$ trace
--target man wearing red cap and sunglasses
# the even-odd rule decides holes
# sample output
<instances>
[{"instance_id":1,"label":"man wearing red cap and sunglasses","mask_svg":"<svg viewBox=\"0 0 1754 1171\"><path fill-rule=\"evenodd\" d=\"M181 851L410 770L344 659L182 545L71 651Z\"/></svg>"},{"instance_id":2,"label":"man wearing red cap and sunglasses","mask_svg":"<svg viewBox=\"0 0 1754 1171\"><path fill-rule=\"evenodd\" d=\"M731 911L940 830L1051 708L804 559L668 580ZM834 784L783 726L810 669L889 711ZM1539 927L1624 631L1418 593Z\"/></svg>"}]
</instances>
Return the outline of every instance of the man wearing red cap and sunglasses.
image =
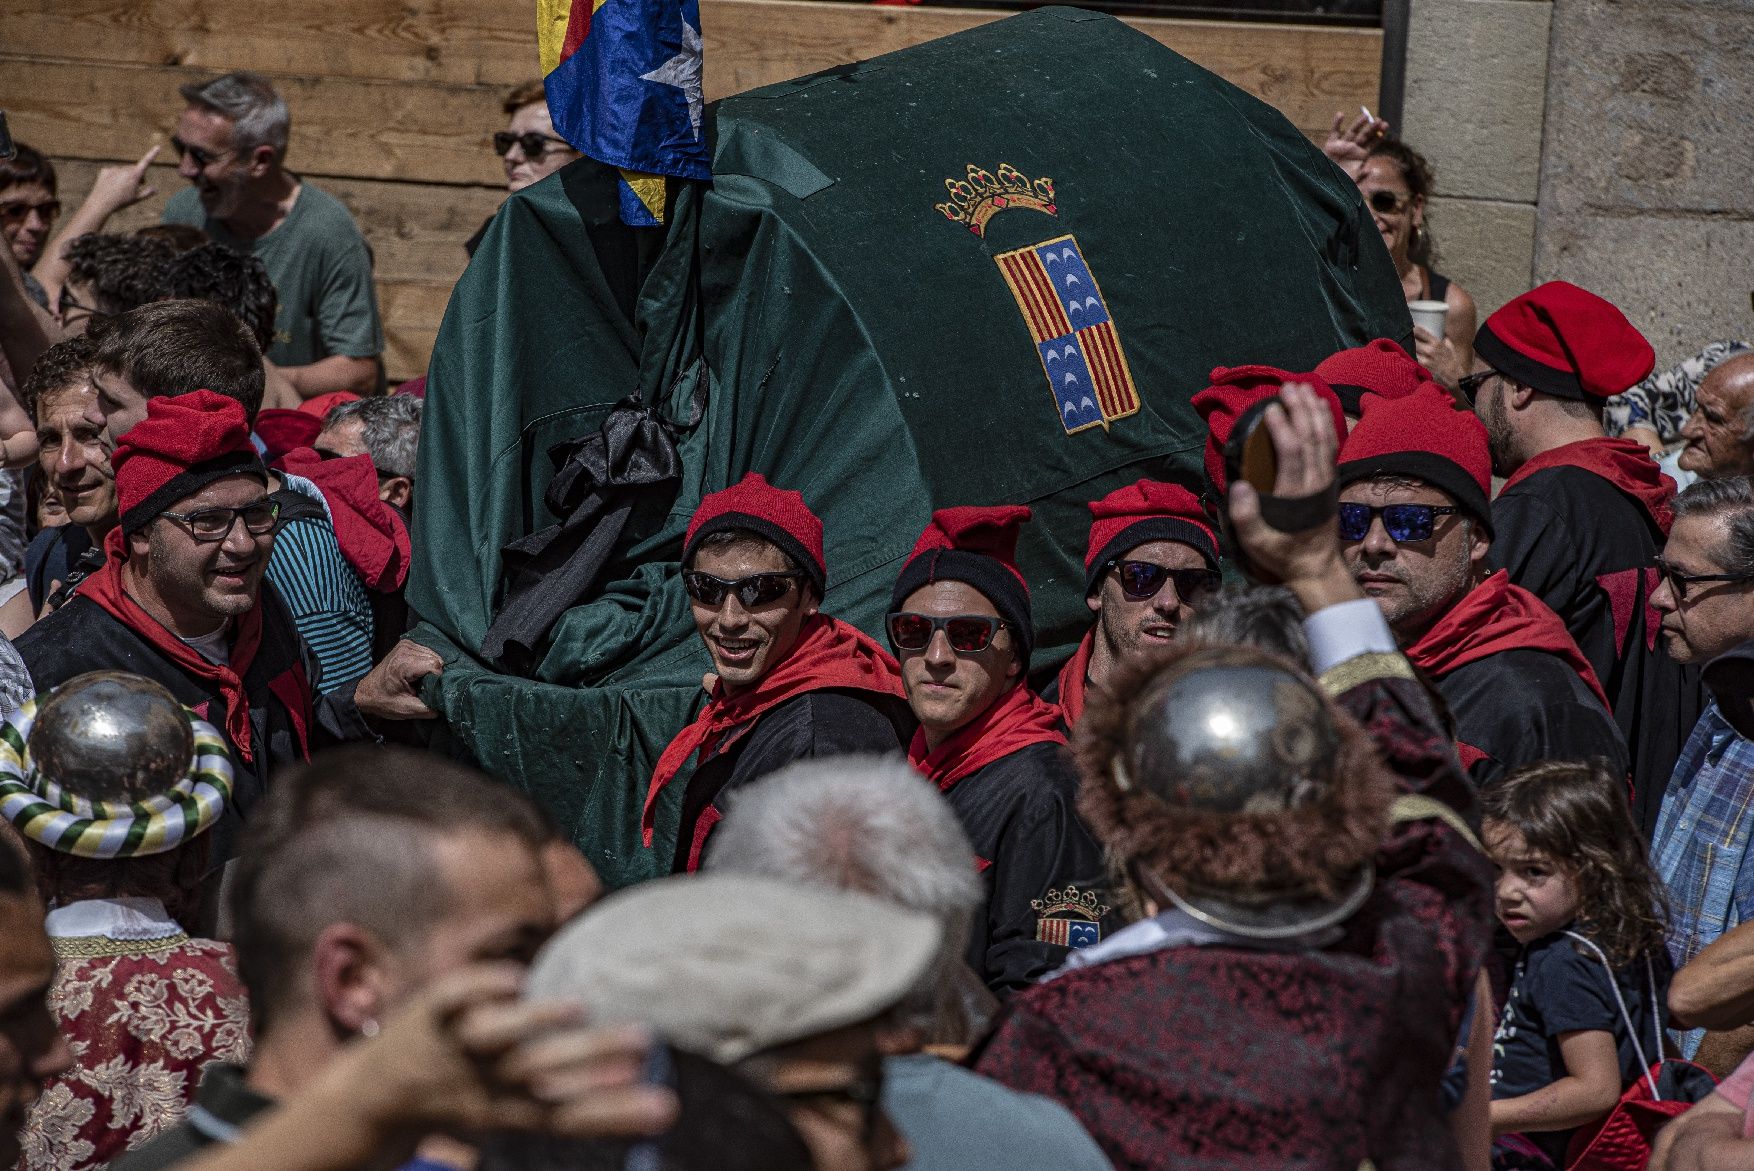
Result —
<instances>
[{"instance_id":1,"label":"man wearing red cap and sunglasses","mask_svg":"<svg viewBox=\"0 0 1754 1171\"><path fill-rule=\"evenodd\" d=\"M1429 675L1455 718L1458 753L1473 779L1481 784L1523 765L1545 760L1605 758L1615 775L1626 774L1626 747L1593 671L1559 618L1543 602L1486 565L1493 529L1489 500L1490 466L1485 429L1473 415L1457 410L1449 393L1429 381L1409 396L1393 399L1364 395L1360 421L1339 450L1339 532L1345 561L1367 595L1376 600L1407 659Z\"/></svg>"},{"instance_id":2,"label":"man wearing red cap and sunglasses","mask_svg":"<svg viewBox=\"0 0 1754 1171\"><path fill-rule=\"evenodd\" d=\"M1031 511L1015 506L949 508L936 512L898 578L885 628L898 656L910 706L921 724L908 749L910 763L944 792L970 838L988 897L974 924L966 952L969 965L993 990L1003 993L1025 987L1063 963L1070 949L1093 945L1118 924L1105 900L1106 872L1100 848L1076 812L1077 779L1066 752L1059 708L1031 693L1025 677L1034 640L1029 592L1015 562L1018 530Z\"/></svg>"},{"instance_id":3,"label":"man wearing red cap and sunglasses","mask_svg":"<svg viewBox=\"0 0 1754 1171\"><path fill-rule=\"evenodd\" d=\"M818 611L827 584L822 525L798 492L775 488L753 471L738 484L703 498L684 536L682 577L698 632L714 664L709 703L663 750L649 785L642 816L643 843L653 846L658 797L692 759L696 763L686 782L672 868L677 873L697 871L709 835L720 818L723 795L797 760L851 753L894 753L914 730L894 659L862 631Z\"/></svg>"},{"instance_id":4,"label":"man wearing red cap and sunglasses","mask_svg":"<svg viewBox=\"0 0 1754 1171\"><path fill-rule=\"evenodd\" d=\"M1059 703L1067 728L1075 724L1083 712L1087 688L1101 689L1119 668L1168 643L1183 619L1221 584L1216 538L1195 495L1182 486L1142 479L1089 504L1093 517L1085 563L1087 604L1098 619L1043 698Z\"/></svg>"},{"instance_id":5,"label":"man wearing red cap and sunglasses","mask_svg":"<svg viewBox=\"0 0 1754 1171\"><path fill-rule=\"evenodd\" d=\"M1649 834L1676 759L1701 708L1697 675L1682 670L1655 641L1659 623L1649 603L1658 583L1657 558L1670 524L1674 488L1638 442L1608 438L1602 423L1606 400L1643 380L1655 363L1651 345L1615 306L1580 287L1554 280L1518 297L1490 316L1476 334L1474 372L1461 379L1461 391L1486 427L1494 473L1508 478L1493 506L1495 538L1487 563L1540 598L1562 618L1602 685L1631 753L1636 818Z\"/></svg>"}]
</instances>

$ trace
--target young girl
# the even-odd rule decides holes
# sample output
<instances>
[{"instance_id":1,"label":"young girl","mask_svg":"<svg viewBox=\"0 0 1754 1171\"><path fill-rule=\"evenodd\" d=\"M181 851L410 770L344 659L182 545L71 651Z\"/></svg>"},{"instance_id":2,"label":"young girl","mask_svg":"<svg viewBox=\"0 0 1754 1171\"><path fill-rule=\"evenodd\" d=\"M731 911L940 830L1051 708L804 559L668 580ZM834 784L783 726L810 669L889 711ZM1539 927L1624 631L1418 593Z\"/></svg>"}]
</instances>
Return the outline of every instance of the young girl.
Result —
<instances>
[{"instance_id":1,"label":"young girl","mask_svg":"<svg viewBox=\"0 0 1754 1171\"><path fill-rule=\"evenodd\" d=\"M1539 1165L1510 1157L1514 1149L1564 1167L1566 1148L1575 1129L1607 1114L1630 1084L1659 1059L1670 967L1664 943L1665 896L1630 816L1625 787L1598 765L1551 761L1515 771L1482 792L1484 843L1498 871L1495 903L1499 920L1521 946L1495 1041L1490 1114L1493 1136L1523 1136L1524 1140L1495 1143L1495 1163L1502 1166Z\"/></svg>"}]
</instances>

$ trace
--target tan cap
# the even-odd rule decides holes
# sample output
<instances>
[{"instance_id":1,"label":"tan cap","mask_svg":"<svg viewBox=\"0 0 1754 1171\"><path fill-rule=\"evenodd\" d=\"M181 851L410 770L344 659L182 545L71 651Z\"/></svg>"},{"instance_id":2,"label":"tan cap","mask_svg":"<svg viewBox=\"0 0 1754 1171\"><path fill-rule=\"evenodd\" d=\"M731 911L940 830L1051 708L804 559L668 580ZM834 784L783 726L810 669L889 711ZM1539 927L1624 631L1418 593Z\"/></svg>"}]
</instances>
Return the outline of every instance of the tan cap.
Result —
<instances>
[{"instance_id":1,"label":"tan cap","mask_svg":"<svg viewBox=\"0 0 1754 1171\"><path fill-rule=\"evenodd\" d=\"M916 985L939 952L942 926L934 919L861 894L738 875L675 876L641 884L602 901L561 930L539 954L528 979L528 997L582 1000L596 1022L642 1022L675 1046L730 1064L769 1048L871 1019L899 1002Z\"/></svg>"}]
</instances>

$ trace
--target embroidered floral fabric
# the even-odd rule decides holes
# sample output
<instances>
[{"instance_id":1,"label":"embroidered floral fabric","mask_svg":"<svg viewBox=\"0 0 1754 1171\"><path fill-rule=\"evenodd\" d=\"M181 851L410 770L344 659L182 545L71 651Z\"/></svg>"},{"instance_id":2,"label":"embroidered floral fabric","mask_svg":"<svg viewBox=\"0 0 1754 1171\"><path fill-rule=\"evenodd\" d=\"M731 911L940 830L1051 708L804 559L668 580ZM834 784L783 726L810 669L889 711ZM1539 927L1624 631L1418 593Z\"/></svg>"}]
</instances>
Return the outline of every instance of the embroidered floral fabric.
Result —
<instances>
[{"instance_id":1,"label":"embroidered floral fabric","mask_svg":"<svg viewBox=\"0 0 1754 1171\"><path fill-rule=\"evenodd\" d=\"M167 939L135 942L95 937L54 940L60 963L48 1002L76 1057L73 1070L47 1083L24 1128L19 1171L80 1171L103 1166L180 1118L193 1098L203 1069L214 1060L244 1064L249 1054L247 1003L230 945L176 936Z\"/></svg>"}]
</instances>

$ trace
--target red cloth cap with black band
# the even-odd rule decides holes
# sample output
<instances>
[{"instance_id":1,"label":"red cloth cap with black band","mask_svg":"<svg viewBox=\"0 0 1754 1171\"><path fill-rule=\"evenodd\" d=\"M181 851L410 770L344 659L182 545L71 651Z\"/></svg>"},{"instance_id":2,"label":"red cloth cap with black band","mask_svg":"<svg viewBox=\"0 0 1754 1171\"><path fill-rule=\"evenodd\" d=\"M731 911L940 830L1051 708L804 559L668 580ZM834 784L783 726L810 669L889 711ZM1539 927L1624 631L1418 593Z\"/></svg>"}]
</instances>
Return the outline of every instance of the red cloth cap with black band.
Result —
<instances>
[{"instance_id":1,"label":"red cloth cap with black band","mask_svg":"<svg viewBox=\"0 0 1754 1171\"><path fill-rule=\"evenodd\" d=\"M1031 518L1031 510L1025 506L1004 505L988 507L967 506L938 509L922 534L900 574L892 596L891 611L902 610L907 599L918 590L937 581L961 581L985 595L1010 628L1020 661L1026 669L1033 646L1032 611L1028 586L1017 566L1016 549L1021 524Z\"/></svg>"},{"instance_id":2,"label":"red cloth cap with black band","mask_svg":"<svg viewBox=\"0 0 1754 1171\"><path fill-rule=\"evenodd\" d=\"M1476 355L1499 373L1543 393L1574 400L1602 400L1622 393L1649 376L1656 358L1650 343L1616 306L1593 293L1564 281L1549 281L1510 301L1481 324L1473 344Z\"/></svg>"},{"instance_id":3,"label":"red cloth cap with black band","mask_svg":"<svg viewBox=\"0 0 1754 1171\"><path fill-rule=\"evenodd\" d=\"M1392 339L1377 338L1365 345L1340 351L1328 357L1316 366L1314 373L1324 380L1340 401L1346 414L1356 417L1361 413L1363 394L1375 394L1385 398L1399 398L1412 394L1421 383L1434 381L1432 375Z\"/></svg>"},{"instance_id":4,"label":"red cloth cap with black band","mask_svg":"<svg viewBox=\"0 0 1754 1171\"><path fill-rule=\"evenodd\" d=\"M1473 413L1458 408L1448 391L1429 381L1406 397L1390 399L1375 395L1364 396L1362 416L1340 449L1337 477L1341 486L1382 476L1407 476L1445 492L1491 533L1490 489L1491 467L1486 428Z\"/></svg>"},{"instance_id":5,"label":"red cloth cap with black band","mask_svg":"<svg viewBox=\"0 0 1754 1171\"><path fill-rule=\"evenodd\" d=\"M268 473L251 441L249 424L242 405L235 400L205 389L186 394L148 399L146 417L121 437L112 456L122 533L136 532L175 504L220 479L245 473L267 484Z\"/></svg>"},{"instance_id":6,"label":"red cloth cap with black band","mask_svg":"<svg viewBox=\"0 0 1754 1171\"><path fill-rule=\"evenodd\" d=\"M1299 374L1264 365L1245 365L1231 368L1217 367L1210 374L1212 385L1194 396L1190 402L1209 426L1204 456L1205 470L1209 481L1221 498L1227 490L1224 457L1224 447L1238 418L1258 401L1277 396L1286 382L1309 384L1330 408L1337 437L1344 437L1347 429L1342 404L1323 379L1314 373Z\"/></svg>"},{"instance_id":7,"label":"red cloth cap with black band","mask_svg":"<svg viewBox=\"0 0 1754 1171\"><path fill-rule=\"evenodd\" d=\"M738 484L706 496L695 511L685 535L681 564L688 566L701 541L714 533L735 530L748 532L765 539L781 549L812 582L819 597L826 592L826 571L823 524L797 491L772 487L760 473L750 471Z\"/></svg>"},{"instance_id":8,"label":"red cloth cap with black band","mask_svg":"<svg viewBox=\"0 0 1754 1171\"><path fill-rule=\"evenodd\" d=\"M1218 570L1217 539L1195 494L1180 485L1141 479L1089 504L1093 517L1085 562L1087 595L1096 589L1108 564L1141 545L1156 541L1176 541L1192 547L1201 554L1210 569Z\"/></svg>"}]
</instances>

